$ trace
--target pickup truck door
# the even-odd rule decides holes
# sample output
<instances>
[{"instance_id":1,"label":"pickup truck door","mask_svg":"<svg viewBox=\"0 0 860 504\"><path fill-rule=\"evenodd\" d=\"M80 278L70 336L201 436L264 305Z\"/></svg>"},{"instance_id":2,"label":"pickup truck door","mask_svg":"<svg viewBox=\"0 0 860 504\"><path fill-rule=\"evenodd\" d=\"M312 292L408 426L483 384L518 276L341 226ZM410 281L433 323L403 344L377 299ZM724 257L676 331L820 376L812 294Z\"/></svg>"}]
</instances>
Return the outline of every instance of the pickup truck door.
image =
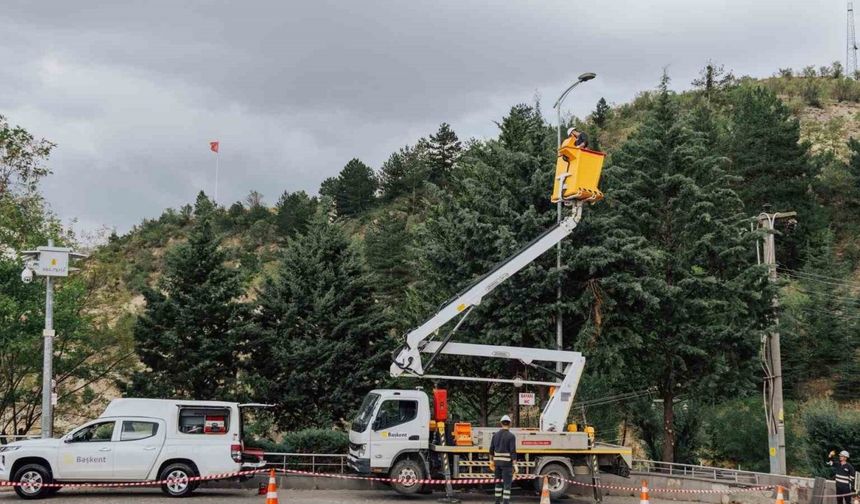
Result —
<instances>
[{"instance_id":1,"label":"pickup truck door","mask_svg":"<svg viewBox=\"0 0 860 504\"><path fill-rule=\"evenodd\" d=\"M382 468L389 469L395 456L403 450L416 451L427 446L429 436L426 419L422 421L419 411L419 404L416 399L386 398L379 407L371 427L370 438L370 464L372 468Z\"/></svg>"},{"instance_id":2,"label":"pickup truck door","mask_svg":"<svg viewBox=\"0 0 860 504\"><path fill-rule=\"evenodd\" d=\"M117 457L113 451L115 444L113 440L116 433L115 420L93 421L64 437L59 449L58 464L58 470L55 478L61 480L76 480L99 481L114 479L114 463Z\"/></svg>"},{"instance_id":3,"label":"pickup truck door","mask_svg":"<svg viewBox=\"0 0 860 504\"><path fill-rule=\"evenodd\" d=\"M125 481L137 481L146 479L153 467L161 451L165 441L166 426L162 420L146 418L129 418L118 420L116 427L119 431L117 441L113 443L116 460L114 467L114 478Z\"/></svg>"}]
</instances>

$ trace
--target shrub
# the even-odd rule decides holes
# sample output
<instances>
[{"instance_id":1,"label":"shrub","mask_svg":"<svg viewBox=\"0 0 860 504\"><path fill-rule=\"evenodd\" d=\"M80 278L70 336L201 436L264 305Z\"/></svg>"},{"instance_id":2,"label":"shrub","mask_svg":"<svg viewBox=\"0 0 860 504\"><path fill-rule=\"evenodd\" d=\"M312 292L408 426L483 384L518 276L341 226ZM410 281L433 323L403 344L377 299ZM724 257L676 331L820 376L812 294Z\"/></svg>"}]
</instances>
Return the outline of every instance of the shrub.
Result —
<instances>
[{"instance_id":1,"label":"shrub","mask_svg":"<svg viewBox=\"0 0 860 504\"><path fill-rule=\"evenodd\" d=\"M787 79L791 79L794 75L793 69L791 68L779 68L778 73L779 77L782 77Z\"/></svg>"},{"instance_id":2,"label":"shrub","mask_svg":"<svg viewBox=\"0 0 860 504\"><path fill-rule=\"evenodd\" d=\"M801 95L803 99L808 105L820 108L822 107L823 92L820 83L813 79L808 79L803 84L801 91Z\"/></svg>"},{"instance_id":3,"label":"shrub","mask_svg":"<svg viewBox=\"0 0 860 504\"><path fill-rule=\"evenodd\" d=\"M802 422L806 436L805 445L805 456L807 464L812 473L818 476L828 476L832 473L830 467L826 465L827 454L831 451L847 450L851 453L860 453L860 412L845 410L840 411L835 403L829 400L814 401L806 406L806 410L802 416Z\"/></svg>"},{"instance_id":4,"label":"shrub","mask_svg":"<svg viewBox=\"0 0 860 504\"><path fill-rule=\"evenodd\" d=\"M856 81L843 77L836 80L833 86L833 98L839 101L848 101L855 102L860 101L860 84Z\"/></svg>"},{"instance_id":5,"label":"shrub","mask_svg":"<svg viewBox=\"0 0 860 504\"><path fill-rule=\"evenodd\" d=\"M264 439L248 440L246 445L261 448L268 452L305 453L326 453L331 454L348 453L348 433L341 431L318 429L306 429L298 431L285 433L280 443Z\"/></svg>"}]
</instances>

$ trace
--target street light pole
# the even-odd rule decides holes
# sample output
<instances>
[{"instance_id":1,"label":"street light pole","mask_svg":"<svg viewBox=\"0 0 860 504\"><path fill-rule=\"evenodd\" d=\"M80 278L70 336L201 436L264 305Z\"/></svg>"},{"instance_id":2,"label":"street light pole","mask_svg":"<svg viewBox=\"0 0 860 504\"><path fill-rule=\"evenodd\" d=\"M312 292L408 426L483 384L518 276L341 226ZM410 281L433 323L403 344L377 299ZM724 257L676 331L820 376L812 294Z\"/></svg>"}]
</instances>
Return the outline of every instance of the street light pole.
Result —
<instances>
[{"instance_id":1,"label":"street light pole","mask_svg":"<svg viewBox=\"0 0 860 504\"><path fill-rule=\"evenodd\" d=\"M557 285L557 298L558 310L556 318L556 347L560 352L563 348L563 332L562 309L561 305L562 297L562 281L560 272L562 264L562 254L561 241L556 245L557 257L557 270L559 274ZM596 77L596 74L590 72L581 74L576 81L563 92L553 106L557 112L557 148L560 149L562 141L562 125L561 106L564 100L571 91L580 84ZM557 223L562 222L562 201L560 197L557 203ZM555 369L559 372L563 372L563 363L557 361Z\"/></svg>"}]
</instances>

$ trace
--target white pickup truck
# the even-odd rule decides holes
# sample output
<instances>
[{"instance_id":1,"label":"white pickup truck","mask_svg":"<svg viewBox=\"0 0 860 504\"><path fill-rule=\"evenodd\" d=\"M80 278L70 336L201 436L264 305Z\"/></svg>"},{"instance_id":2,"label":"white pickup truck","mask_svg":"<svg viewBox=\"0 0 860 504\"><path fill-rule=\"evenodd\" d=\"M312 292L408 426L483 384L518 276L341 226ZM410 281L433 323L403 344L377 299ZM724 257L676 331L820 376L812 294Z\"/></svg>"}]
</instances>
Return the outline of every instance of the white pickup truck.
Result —
<instances>
[{"instance_id":1,"label":"white pickup truck","mask_svg":"<svg viewBox=\"0 0 860 504\"><path fill-rule=\"evenodd\" d=\"M45 483L82 482L135 482L173 479L177 481L162 485L162 490L170 496L181 497L189 495L199 484L182 478L234 472L263 465L262 458L243 465L242 408L265 405L242 405L230 402L144 399L117 399L111 402L99 418L84 424L58 439L40 439L15 442L0 447L0 480L25 483L14 488L23 499L43 498L57 492L57 488L44 487Z\"/></svg>"}]
</instances>

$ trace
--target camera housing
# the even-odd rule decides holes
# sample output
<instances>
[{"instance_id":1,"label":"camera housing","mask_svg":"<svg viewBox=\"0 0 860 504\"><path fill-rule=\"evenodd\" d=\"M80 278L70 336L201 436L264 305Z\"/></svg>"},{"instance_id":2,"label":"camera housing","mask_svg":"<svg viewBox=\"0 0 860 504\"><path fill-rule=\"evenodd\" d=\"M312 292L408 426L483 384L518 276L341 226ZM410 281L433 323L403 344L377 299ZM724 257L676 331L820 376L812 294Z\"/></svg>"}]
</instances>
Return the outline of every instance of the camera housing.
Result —
<instances>
[{"instance_id":1,"label":"camera housing","mask_svg":"<svg viewBox=\"0 0 860 504\"><path fill-rule=\"evenodd\" d=\"M34 278L34 272L29 268L25 267L22 272L21 275L21 281L26 284L28 284L32 282Z\"/></svg>"}]
</instances>

